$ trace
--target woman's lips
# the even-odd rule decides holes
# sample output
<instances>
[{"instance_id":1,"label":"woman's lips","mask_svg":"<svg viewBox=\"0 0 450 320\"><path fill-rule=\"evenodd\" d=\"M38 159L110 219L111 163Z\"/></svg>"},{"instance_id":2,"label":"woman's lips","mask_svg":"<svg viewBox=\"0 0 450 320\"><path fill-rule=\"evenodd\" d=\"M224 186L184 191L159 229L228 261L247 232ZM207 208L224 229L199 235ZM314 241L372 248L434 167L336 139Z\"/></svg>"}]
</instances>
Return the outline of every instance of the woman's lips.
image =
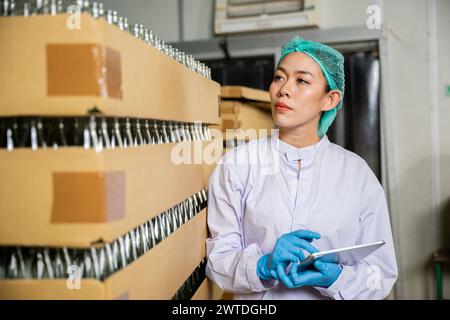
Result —
<instances>
[{"instance_id":1,"label":"woman's lips","mask_svg":"<svg viewBox=\"0 0 450 320\"><path fill-rule=\"evenodd\" d=\"M294 110L285 104L283 103L276 103L275 105L275 109L278 113L279 112L285 113Z\"/></svg>"}]
</instances>

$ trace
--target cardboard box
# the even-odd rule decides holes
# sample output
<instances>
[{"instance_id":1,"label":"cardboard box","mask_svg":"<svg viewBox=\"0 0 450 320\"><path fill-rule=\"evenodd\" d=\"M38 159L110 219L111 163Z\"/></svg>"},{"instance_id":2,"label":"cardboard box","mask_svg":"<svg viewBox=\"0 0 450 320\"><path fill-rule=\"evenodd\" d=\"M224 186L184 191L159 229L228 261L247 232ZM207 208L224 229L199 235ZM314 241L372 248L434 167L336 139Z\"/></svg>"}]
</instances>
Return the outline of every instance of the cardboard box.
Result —
<instances>
[{"instance_id":1,"label":"cardboard box","mask_svg":"<svg viewBox=\"0 0 450 320\"><path fill-rule=\"evenodd\" d=\"M79 290L70 290L65 279L59 280L0 280L0 299L27 299L56 300L83 299L92 300L96 299L119 300L128 299L132 300L149 299L171 299L180 287L205 257L206 225L206 208L190 221L178 229L170 236L126 268L108 278L103 282L95 280L81 280Z\"/></svg>"},{"instance_id":2,"label":"cardboard box","mask_svg":"<svg viewBox=\"0 0 450 320\"><path fill-rule=\"evenodd\" d=\"M222 296L222 291L214 282L207 278L206 278L196 292L192 298L192 300L220 300Z\"/></svg>"},{"instance_id":3,"label":"cardboard box","mask_svg":"<svg viewBox=\"0 0 450 320\"><path fill-rule=\"evenodd\" d=\"M265 106L265 108L270 108L270 100L270 94L266 91L240 86L221 86L221 95L222 99L239 100L251 101L255 103L261 103L261 106Z\"/></svg>"},{"instance_id":4,"label":"cardboard box","mask_svg":"<svg viewBox=\"0 0 450 320\"><path fill-rule=\"evenodd\" d=\"M256 106L250 103L246 103L229 101L221 101L222 125L222 129L225 133L227 129L241 129L245 130L254 129L257 131L260 129L267 129L269 133L274 126L271 113L264 109Z\"/></svg>"},{"instance_id":5,"label":"cardboard box","mask_svg":"<svg viewBox=\"0 0 450 320\"><path fill-rule=\"evenodd\" d=\"M221 88L221 101L220 105L221 115L221 131L225 134L227 130L233 130L242 129L229 137L225 136L224 140L232 140L234 139L247 141L252 139L261 137L266 135L270 135L270 130L274 128L271 111L270 101L270 97L268 92L245 87L233 86L225 86ZM246 136L247 130L255 129L255 136ZM260 132L260 129L266 129L268 133Z\"/></svg>"},{"instance_id":6,"label":"cardboard box","mask_svg":"<svg viewBox=\"0 0 450 320\"><path fill-rule=\"evenodd\" d=\"M96 111L107 116L132 117L190 122L200 121L211 124L219 123L219 113L218 106L220 85L194 72L140 40L101 19L97 20L87 14L81 14L79 29L71 29L69 14L56 16L0 17L0 116L36 115L69 116L82 116Z\"/></svg>"},{"instance_id":7,"label":"cardboard box","mask_svg":"<svg viewBox=\"0 0 450 320\"><path fill-rule=\"evenodd\" d=\"M201 149L206 142L184 142L179 145L171 144L123 149L106 150L100 153L80 148L64 148L56 150L40 150L36 151L16 149L12 152L0 151L0 241L0 245L37 246L46 246L89 247L94 243L109 242L156 216L205 188L207 184L207 178L203 164L177 164L175 148L185 146L187 150Z\"/></svg>"}]
</instances>

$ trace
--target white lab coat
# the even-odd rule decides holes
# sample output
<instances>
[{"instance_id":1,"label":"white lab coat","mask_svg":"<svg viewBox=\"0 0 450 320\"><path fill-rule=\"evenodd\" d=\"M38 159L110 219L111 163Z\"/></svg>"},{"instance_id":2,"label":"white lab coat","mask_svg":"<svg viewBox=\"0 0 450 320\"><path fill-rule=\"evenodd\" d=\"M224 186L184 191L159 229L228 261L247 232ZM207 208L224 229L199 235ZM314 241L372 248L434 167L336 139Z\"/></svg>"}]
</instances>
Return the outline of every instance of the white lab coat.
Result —
<instances>
[{"instance_id":1,"label":"white lab coat","mask_svg":"<svg viewBox=\"0 0 450 320\"><path fill-rule=\"evenodd\" d=\"M387 297L397 278L398 273L385 194L379 182L364 160L355 154L329 142L325 135L316 145L298 149L280 140L276 130L271 136L252 141L229 152L225 155L211 176L208 192L208 224L211 236L207 241L207 276L225 291L234 293L235 299L382 299ZM322 238L311 243L320 250L324 250L384 240L386 244L363 260L353 265L347 261L340 262L344 269L336 282L328 288L308 287L288 289L276 281L262 282L256 274L257 262L262 255L272 251L276 241L281 235L300 229L305 229L320 233ZM297 160L301 160L300 171Z\"/></svg>"}]
</instances>

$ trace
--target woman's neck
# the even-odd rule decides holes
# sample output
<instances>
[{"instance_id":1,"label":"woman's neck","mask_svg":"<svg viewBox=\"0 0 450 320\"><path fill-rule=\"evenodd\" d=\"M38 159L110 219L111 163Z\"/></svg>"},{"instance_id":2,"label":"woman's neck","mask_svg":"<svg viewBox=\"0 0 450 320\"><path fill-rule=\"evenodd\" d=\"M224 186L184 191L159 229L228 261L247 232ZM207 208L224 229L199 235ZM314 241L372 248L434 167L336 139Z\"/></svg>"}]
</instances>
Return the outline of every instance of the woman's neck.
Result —
<instances>
[{"instance_id":1,"label":"woman's neck","mask_svg":"<svg viewBox=\"0 0 450 320\"><path fill-rule=\"evenodd\" d=\"M289 128L280 128L279 135L280 140L293 146L297 148L302 148L307 147L313 145L317 143L321 140L317 133L316 129L313 134L309 129L308 131L301 128L287 129Z\"/></svg>"}]
</instances>

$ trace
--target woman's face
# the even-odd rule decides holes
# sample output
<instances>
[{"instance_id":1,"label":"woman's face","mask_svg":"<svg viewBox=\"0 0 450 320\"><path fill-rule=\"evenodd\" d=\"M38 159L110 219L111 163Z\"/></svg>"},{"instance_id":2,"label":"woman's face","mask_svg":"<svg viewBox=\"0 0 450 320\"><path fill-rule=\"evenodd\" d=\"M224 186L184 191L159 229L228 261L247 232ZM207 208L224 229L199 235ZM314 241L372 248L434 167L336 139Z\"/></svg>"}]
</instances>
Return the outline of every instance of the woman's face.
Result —
<instances>
[{"instance_id":1,"label":"woman's face","mask_svg":"<svg viewBox=\"0 0 450 320\"><path fill-rule=\"evenodd\" d=\"M272 115L275 124L280 128L284 128L293 129L304 126L309 127L316 132L322 112L333 109L337 104L331 103L329 95L326 90L327 84L324 76L320 68L314 60L304 53L296 52L288 55L283 59L275 73L274 79L269 90L271 98Z\"/></svg>"}]
</instances>

